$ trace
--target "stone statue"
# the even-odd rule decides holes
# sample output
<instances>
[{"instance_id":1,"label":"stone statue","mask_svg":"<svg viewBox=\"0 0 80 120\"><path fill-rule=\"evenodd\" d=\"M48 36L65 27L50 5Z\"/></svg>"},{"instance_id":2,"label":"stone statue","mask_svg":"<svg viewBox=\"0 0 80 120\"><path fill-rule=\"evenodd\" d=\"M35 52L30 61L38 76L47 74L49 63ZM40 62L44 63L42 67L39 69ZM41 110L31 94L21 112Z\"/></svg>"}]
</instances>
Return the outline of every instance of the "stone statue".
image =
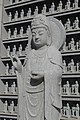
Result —
<instances>
[{"instance_id":1,"label":"stone statue","mask_svg":"<svg viewBox=\"0 0 80 120\"><path fill-rule=\"evenodd\" d=\"M13 13L9 12L9 22L11 22L12 18L12 14Z\"/></svg>"},{"instance_id":2,"label":"stone statue","mask_svg":"<svg viewBox=\"0 0 80 120\"><path fill-rule=\"evenodd\" d=\"M7 113L8 109L8 103L6 99L5 102L3 105L3 112L6 113Z\"/></svg>"},{"instance_id":3,"label":"stone statue","mask_svg":"<svg viewBox=\"0 0 80 120\"><path fill-rule=\"evenodd\" d=\"M38 7L37 5L34 12L34 16L38 15L38 10L39 12Z\"/></svg>"},{"instance_id":4,"label":"stone statue","mask_svg":"<svg viewBox=\"0 0 80 120\"><path fill-rule=\"evenodd\" d=\"M11 37L11 29L8 29L8 39L12 38Z\"/></svg>"},{"instance_id":5,"label":"stone statue","mask_svg":"<svg viewBox=\"0 0 80 120\"><path fill-rule=\"evenodd\" d=\"M67 0L66 9L69 10L70 10L70 6L71 4L70 0Z\"/></svg>"},{"instance_id":6,"label":"stone statue","mask_svg":"<svg viewBox=\"0 0 80 120\"><path fill-rule=\"evenodd\" d=\"M8 82L6 82L5 85L4 93L7 94L8 92Z\"/></svg>"},{"instance_id":7,"label":"stone statue","mask_svg":"<svg viewBox=\"0 0 80 120\"><path fill-rule=\"evenodd\" d=\"M24 10L22 8L20 15L21 19L25 18L24 17Z\"/></svg>"},{"instance_id":8,"label":"stone statue","mask_svg":"<svg viewBox=\"0 0 80 120\"><path fill-rule=\"evenodd\" d=\"M18 11L16 11L14 16L15 22L18 18Z\"/></svg>"},{"instance_id":9,"label":"stone statue","mask_svg":"<svg viewBox=\"0 0 80 120\"><path fill-rule=\"evenodd\" d=\"M14 101L11 101L10 107L10 111L8 112L13 113L14 113Z\"/></svg>"},{"instance_id":10,"label":"stone statue","mask_svg":"<svg viewBox=\"0 0 80 120\"><path fill-rule=\"evenodd\" d=\"M18 120L59 120L60 118L59 114L62 106L61 101L61 97L59 93L60 92L60 88L59 84L61 80L62 74L62 58L60 52L58 51L61 47L62 49L62 44L64 43L65 37L65 31L63 25L56 19L52 17L53 18L46 18L46 16L41 14L40 14L36 16L35 16L31 24L31 33L32 37L30 36L32 38L31 40L29 39L28 47L32 47L28 49L30 50L29 51L24 62L23 67L21 63L21 62L17 56L17 55L12 56L11 59L13 64L16 69L17 78L18 86L19 99L18 100Z\"/></svg>"},{"instance_id":11,"label":"stone statue","mask_svg":"<svg viewBox=\"0 0 80 120\"><path fill-rule=\"evenodd\" d=\"M31 8L29 8L27 15L28 18L31 17Z\"/></svg>"}]
</instances>

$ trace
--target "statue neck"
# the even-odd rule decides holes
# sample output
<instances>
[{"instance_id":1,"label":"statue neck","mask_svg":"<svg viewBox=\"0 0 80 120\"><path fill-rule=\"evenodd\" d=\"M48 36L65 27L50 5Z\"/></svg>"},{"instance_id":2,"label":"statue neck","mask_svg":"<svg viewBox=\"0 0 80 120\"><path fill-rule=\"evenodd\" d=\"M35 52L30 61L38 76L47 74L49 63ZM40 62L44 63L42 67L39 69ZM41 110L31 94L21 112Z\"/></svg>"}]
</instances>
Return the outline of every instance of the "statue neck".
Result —
<instances>
[{"instance_id":1,"label":"statue neck","mask_svg":"<svg viewBox=\"0 0 80 120\"><path fill-rule=\"evenodd\" d=\"M46 52L47 52L48 46L46 44L45 46L38 48L40 49L34 50L33 51L35 52L33 52L35 56L36 56L40 57L45 56Z\"/></svg>"},{"instance_id":2,"label":"statue neck","mask_svg":"<svg viewBox=\"0 0 80 120\"><path fill-rule=\"evenodd\" d=\"M47 45L41 47L40 48L36 48L37 51L43 50L47 48Z\"/></svg>"}]
</instances>

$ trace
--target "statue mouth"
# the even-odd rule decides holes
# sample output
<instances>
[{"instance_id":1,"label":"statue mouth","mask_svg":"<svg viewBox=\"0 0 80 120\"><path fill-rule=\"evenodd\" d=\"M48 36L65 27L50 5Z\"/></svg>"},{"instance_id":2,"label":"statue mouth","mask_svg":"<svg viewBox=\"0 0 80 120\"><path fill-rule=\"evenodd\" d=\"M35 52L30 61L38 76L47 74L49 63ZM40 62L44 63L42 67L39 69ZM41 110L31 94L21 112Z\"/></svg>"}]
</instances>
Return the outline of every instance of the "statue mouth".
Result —
<instances>
[{"instance_id":1,"label":"statue mouth","mask_svg":"<svg viewBox=\"0 0 80 120\"><path fill-rule=\"evenodd\" d=\"M36 39L35 42L35 43L39 43L40 41L40 39Z\"/></svg>"}]
</instances>

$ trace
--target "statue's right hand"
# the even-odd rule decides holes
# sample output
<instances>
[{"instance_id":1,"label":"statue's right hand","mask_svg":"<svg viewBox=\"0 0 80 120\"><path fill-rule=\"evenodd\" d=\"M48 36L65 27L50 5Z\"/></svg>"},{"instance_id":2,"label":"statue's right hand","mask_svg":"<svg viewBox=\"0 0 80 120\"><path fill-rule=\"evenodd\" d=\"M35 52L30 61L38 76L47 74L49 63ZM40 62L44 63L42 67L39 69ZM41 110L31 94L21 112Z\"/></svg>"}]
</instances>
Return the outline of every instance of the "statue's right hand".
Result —
<instances>
[{"instance_id":1,"label":"statue's right hand","mask_svg":"<svg viewBox=\"0 0 80 120\"><path fill-rule=\"evenodd\" d=\"M22 65L20 60L17 55L13 55L15 56L10 56L10 58L14 67L17 69L21 67Z\"/></svg>"}]
</instances>

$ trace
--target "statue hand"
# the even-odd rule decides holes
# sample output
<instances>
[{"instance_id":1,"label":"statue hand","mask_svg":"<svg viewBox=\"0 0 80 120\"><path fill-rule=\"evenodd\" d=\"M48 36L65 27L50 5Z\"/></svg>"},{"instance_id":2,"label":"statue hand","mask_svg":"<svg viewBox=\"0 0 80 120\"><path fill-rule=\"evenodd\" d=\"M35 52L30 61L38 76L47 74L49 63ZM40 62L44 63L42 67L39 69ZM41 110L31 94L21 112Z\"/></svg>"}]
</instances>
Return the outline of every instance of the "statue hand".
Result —
<instances>
[{"instance_id":1,"label":"statue hand","mask_svg":"<svg viewBox=\"0 0 80 120\"><path fill-rule=\"evenodd\" d=\"M14 66L17 70L19 66L19 69L21 65L22 66L21 62L17 55L13 55L15 56L10 56L13 66Z\"/></svg>"},{"instance_id":2,"label":"statue hand","mask_svg":"<svg viewBox=\"0 0 80 120\"><path fill-rule=\"evenodd\" d=\"M31 74L31 78L34 79L40 79L44 77L44 73L42 72L32 71Z\"/></svg>"}]
</instances>

